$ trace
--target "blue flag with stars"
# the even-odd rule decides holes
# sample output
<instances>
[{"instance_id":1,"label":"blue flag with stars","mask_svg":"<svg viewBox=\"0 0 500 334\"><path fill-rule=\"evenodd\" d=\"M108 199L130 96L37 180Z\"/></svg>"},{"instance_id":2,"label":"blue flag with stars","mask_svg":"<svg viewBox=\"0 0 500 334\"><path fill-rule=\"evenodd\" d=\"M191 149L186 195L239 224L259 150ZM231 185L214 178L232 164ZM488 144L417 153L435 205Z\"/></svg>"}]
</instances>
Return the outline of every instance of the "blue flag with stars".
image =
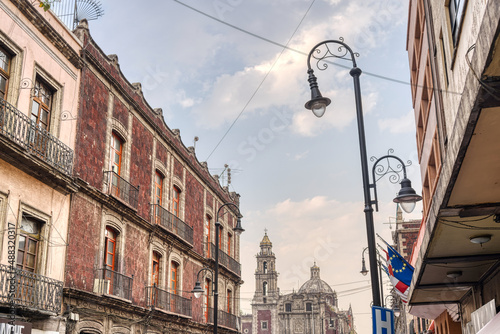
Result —
<instances>
[{"instance_id":1,"label":"blue flag with stars","mask_svg":"<svg viewBox=\"0 0 500 334\"><path fill-rule=\"evenodd\" d=\"M398 252L388 245L387 250L388 248L388 260L392 269L393 276L403 283L410 287L411 281L414 269Z\"/></svg>"}]
</instances>

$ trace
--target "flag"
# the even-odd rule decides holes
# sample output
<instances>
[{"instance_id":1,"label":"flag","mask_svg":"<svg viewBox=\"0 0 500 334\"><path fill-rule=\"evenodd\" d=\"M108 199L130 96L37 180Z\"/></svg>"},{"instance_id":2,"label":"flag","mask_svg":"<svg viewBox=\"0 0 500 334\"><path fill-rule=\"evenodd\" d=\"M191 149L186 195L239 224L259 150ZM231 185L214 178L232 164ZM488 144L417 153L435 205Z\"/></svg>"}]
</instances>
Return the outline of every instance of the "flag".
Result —
<instances>
[{"instance_id":1,"label":"flag","mask_svg":"<svg viewBox=\"0 0 500 334\"><path fill-rule=\"evenodd\" d=\"M386 242L382 239L387 246L387 251L383 250L386 253L388 274L391 282L394 287L394 289L404 302L406 303L408 299L409 288L413 274L414 268L392 247Z\"/></svg>"}]
</instances>

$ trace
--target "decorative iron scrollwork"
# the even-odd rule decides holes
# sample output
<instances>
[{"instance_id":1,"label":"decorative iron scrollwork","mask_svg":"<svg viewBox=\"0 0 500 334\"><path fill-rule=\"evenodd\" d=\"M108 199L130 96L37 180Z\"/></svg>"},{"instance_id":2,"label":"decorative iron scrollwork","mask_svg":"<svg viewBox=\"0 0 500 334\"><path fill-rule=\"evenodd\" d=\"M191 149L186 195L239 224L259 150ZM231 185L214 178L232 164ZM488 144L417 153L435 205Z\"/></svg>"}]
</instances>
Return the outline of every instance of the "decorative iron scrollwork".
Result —
<instances>
[{"instance_id":1,"label":"decorative iron scrollwork","mask_svg":"<svg viewBox=\"0 0 500 334\"><path fill-rule=\"evenodd\" d=\"M20 89L33 89L34 87L33 81L29 78L23 78L20 83Z\"/></svg>"},{"instance_id":2,"label":"decorative iron scrollwork","mask_svg":"<svg viewBox=\"0 0 500 334\"><path fill-rule=\"evenodd\" d=\"M394 151L393 149L389 149L386 156L379 158L372 156L369 161L374 162L372 173L375 183L383 177L387 175L390 182L394 184L398 184L405 175L405 168L412 164L411 160L408 160L405 165L402 160L397 157L393 155ZM395 159L398 162L395 164L391 164L391 160Z\"/></svg>"},{"instance_id":3,"label":"decorative iron scrollwork","mask_svg":"<svg viewBox=\"0 0 500 334\"><path fill-rule=\"evenodd\" d=\"M61 113L61 121L68 121L75 120L78 118L73 116L70 111L66 110Z\"/></svg>"},{"instance_id":4,"label":"decorative iron scrollwork","mask_svg":"<svg viewBox=\"0 0 500 334\"><path fill-rule=\"evenodd\" d=\"M316 60L316 67L320 70L326 70L328 67L328 59L333 58L348 60L352 60L356 57L359 57L359 53L353 52L344 43L344 38L340 37L338 41L328 41L319 45L315 47L313 51L310 56ZM329 44L337 44L336 51L334 47L330 47Z\"/></svg>"}]
</instances>

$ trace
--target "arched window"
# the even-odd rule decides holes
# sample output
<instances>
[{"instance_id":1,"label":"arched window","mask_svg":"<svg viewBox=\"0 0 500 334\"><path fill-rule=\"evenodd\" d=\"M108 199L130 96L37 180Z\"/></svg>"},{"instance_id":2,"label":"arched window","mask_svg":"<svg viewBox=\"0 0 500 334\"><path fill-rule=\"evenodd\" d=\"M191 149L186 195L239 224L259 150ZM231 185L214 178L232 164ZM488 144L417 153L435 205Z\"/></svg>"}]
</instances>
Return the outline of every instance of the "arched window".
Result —
<instances>
[{"instance_id":1,"label":"arched window","mask_svg":"<svg viewBox=\"0 0 500 334\"><path fill-rule=\"evenodd\" d=\"M163 201L162 200L164 178L163 175L156 171L155 174L154 196L155 212L155 220L156 224L160 224L161 222L161 206Z\"/></svg>"},{"instance_id":2,"label":"arched window","mask_svg":"<svg viewBox=\"0 0 500 334\"><path fill-rule=\"evenodd\" d=\"M160 267L161 259L161 255L157 252L153 251L152 262L152 271L151 284L154 285L159 286Z\"/></svg>"},{"instance_id":3,"label":"arched window","mask_svg":"<svg viewBox=\"0 0 500 334\"><path fill-rule=\"evenodd\" d=\"M227 312L230 314L232 314L232 292L229 288L227 291Z\"/></svg>"},{"instance_id":4,"label":"arched window","mask_svg":"<svg viewBox=\"0 0 500 334\"><path fill-rule=\"evenodd\" d=\"M211 224L212 224L211 220L212 220L210 216L207 215L206 217L204 229L205 244L206 250L206 257L209 258L210 258L211 241Z\"/></svg>"},{"instance_id":5,"label":"arched window","mask_svg":"<svg viewBox=\"0 0 500 334\"><path fill-rule=\"evenodd\" d=\"M179 264L173 261L171 263L171 277L170 281L171 281L170 289L171 293L176 294L178 293L179 273L178 268L179 270Z\"/></svg>"},{"instance_id":6,"label":"arched window","mask_svg":"<svg viewBox=\"0 0 500 334\"><path fill-rule=\"evenodd\" d=\"M175 186L173 187L172 206L172 213L177 217L179 217L180 213L180 196L181 192L179 188Z\"/></svg>"},{"instance_id":7,"label":"arched window","mask_svg":"<svg viewBox=\"0 0 500 334\"><path fill-rule=\"evenodd\" d=\"M267 262L263 262L263 272L266 273L268 272L268 269Z\"/></svg>"},{"instance_id":8,"label":"arched window","mask_svg":"<svg viewBox=\"0 0 500 334\"><path fill-rule=\"evenodd\" d=\"M205 290L206 294L204 300L204 314L205 320L208 324L209 320L209 316L210 300L211 291L210 287L211 285L211 281L208 279L206 279L205 282Z\"/></svg>"},{"instance_id":9,"label":"arched window","mask_svg":"<svg viewBox=\"0 0 500 334\"><path fill-rule=\"evenodd\" d=\"M267 291L268 293L267 288L268 284L267 282L263 282L263 296L267 296Z\"/></svg>"}]
</instances>

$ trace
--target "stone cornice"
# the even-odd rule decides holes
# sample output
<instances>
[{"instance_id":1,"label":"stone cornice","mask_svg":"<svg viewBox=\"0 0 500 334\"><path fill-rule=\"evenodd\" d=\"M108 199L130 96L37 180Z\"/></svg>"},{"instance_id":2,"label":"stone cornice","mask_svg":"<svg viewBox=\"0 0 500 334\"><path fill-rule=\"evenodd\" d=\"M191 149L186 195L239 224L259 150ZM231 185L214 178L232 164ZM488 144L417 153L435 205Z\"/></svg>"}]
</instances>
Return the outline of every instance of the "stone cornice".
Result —
<instances>
[{"instance_id":1,"label":"stone cornice","mask_svg":"<svg viewBox=\"0 0 500 334\"><path fill-rule=\"evenodd\" d=\"M83 65L83 62L77 51L75 51L38 11L30 1L24 0L10 0L21 12L40 32L44 36L77 68L81 69Z\"/></svg>"}]
</instances>

